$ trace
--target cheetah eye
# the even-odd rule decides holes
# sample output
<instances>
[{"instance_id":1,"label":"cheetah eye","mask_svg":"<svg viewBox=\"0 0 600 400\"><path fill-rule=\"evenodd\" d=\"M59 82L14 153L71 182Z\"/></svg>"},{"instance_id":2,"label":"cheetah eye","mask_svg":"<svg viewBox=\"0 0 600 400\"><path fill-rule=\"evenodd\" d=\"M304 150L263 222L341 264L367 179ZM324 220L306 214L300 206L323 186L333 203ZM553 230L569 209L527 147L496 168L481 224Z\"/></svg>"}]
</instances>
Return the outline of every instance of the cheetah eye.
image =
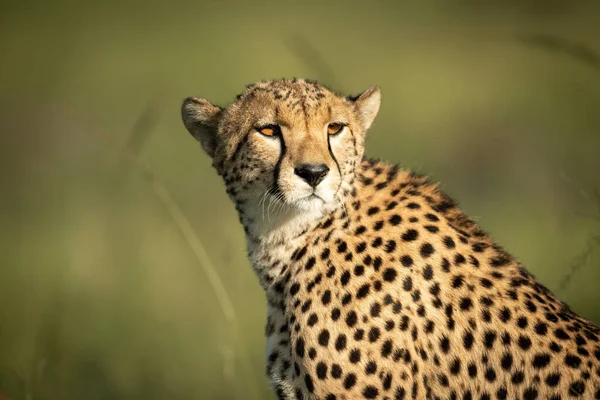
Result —
<instances>
[{"instance_id":1,"label":"cheetah eye","mask_svg":"<svg viewBox=\"0 0 600 400\"><path fill-rule=\"evenodd\" d=\"M263 135L266 136L270 137L278 135L280 133L280 129L279 126L275 125L267 125L255 129Z\"/></svg>"},{"instance_id":2,"label":"cheetah eye","mask_svg":"<svg viewBox=\"0 0 600 400\"><path fill-rule=\"evenodd\" d=\"M345 126L344 124L338 123L332 123L328 125L327 130L328 134L333 136L338 134L342 131Z\"/></svg>"}]
</instances>

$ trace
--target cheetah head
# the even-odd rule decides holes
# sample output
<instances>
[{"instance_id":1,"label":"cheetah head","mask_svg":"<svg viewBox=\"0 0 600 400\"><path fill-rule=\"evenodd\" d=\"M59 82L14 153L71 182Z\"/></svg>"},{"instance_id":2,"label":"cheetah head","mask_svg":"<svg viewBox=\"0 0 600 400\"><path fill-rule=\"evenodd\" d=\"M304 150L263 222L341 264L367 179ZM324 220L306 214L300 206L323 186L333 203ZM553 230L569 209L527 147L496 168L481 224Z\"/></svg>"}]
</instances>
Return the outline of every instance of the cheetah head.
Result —
<instances>
[{"instance_id":1,"label":"cheetah head","mask_svg":"<svg viewBox=\"0 0 600 400\"><path fill-rule=\"evenodd\" d=\"M241 215L242 222L256 223L260 218L298 214L318 216L337 208L351 191L356 169L363 156L365 134L378 112L380 104L380 90L372 87L356 97L341 96L314 82L293 79L265 81L250 85L228 107L219 107L206 100L192 97L185 99L182 106L183 122L191 134L196 138L213 161L213 165L226 183L227 191Z\"/></svg>"}]
</instances>

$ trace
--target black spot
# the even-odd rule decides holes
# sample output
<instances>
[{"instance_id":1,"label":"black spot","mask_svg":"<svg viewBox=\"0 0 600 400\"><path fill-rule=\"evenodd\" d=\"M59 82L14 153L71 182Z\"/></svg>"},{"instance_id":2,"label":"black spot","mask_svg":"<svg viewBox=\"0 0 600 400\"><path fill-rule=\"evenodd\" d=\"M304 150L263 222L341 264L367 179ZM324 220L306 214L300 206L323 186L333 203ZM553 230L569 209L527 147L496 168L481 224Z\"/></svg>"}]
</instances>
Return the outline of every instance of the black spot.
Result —
<instances>
[{"instance_id":1,"label":"black spot","mask_svg":"<svg viewBox=\"0 0 600 400\"><path fill-rule=\"evenodd\" d=\"M453 277L452 282L451 284L453 288L459 288L463 285L464 281L464 279L463 275L457 275Z\"/></svg>"},{"instance_id":2,"label":"black spot","mask_svg":"<svg viewBox=\"0 0 600 400\"><path fill-rule=\"evenodd\" d=\"M362 393L364 398L367 399L373 399L377 397L379 392L377 388L373 386L369 385L365 387Z\"/></svg>"},{"instance_id":3,"label":"black spot","mask_svg":"<svg viewBox=\"0 0 600 400\"><path fill-rule=\"evenodd\" d=\"M387 373L383 381L383 387L386 391L390 389L391 388L392 380L392 375L389 373Z\"/></svg>"},{"instance_id":4,"label":"black spot","mask_svg":"<svg viewBox=\"0 0 600 400\"><path fill-rule=\"evenodd\" d=\"M348 312L346 319L346 323L349 327L353 327L357 322L357 315L355 311L351 310L352 311Z\"/></svg>"},{"instance_id":5,"label":"black spot","mask_svg":"<svg viewBox=\"0 0 600 400\"><path fill-rule=\"evenodd\" d=\"M406 390L402 387L397 387L397 388L394 395L395 396L395 400L404 400L406 395Z\"/></svg>"},{"instance_id":6,"label":"black spot","mask_svg":"<svg viewBox=\"0 0 600 400\"><path fill-rule=\"evenodd\" d=\"M379 208L377 207L371 207L367 210L367 214L370 215L368 216L373 215L379 212Z\"/></svg>"},{"instance_id":7,"label":"black spot","mask_svg":"<svg viewBox=\"0 0 600 400\"><path fill-rule=\"evenodd\" d=\"M402 234L402 240L407 242L416 240L417 239L419 235L417 230L413 229L410 229L408 230Z\"/></svg>"},{"instance_id":8,"label":"black spot","mask_svg":"<svg viewBox=\"0 0 600 400\"><path fill-rule=\"evenodd\" d=\"M390 224L395 226L401 223L402 220L400 216L396 214L392 216L391 216L389 220Z\"/></svg>"},{"instance_id":9,"label":"black spot","mask_svg":"<svg viewBox=\"0 0 600 400\"><path fill-rule=\"evenodd\" d=\"M341 351L345 349L346 348L347 340L346 335L344 334L339 334L339 335L336 340L335 347L337 351Z\"/></svg>"},{"instance_id":10,"label":"black spot","mask_svg":"<svg viewBox=\"0 0 600 400\"><path fill-rule=\"evenodd\" d=\"M475 242L477 243L473 243L472 248L474 252L479 253L483 252L483 251L489 247L490 246L486 244L481 242Z\"/></svg>"},{"instance_id":11,"label":"black spot","mask_svg":"<svg viewBox=\"0 0 600 400\"><path fill-rule=\"evenodd\" d=\"M424 228L431 233L437 233L439 230L439 228L433 225L426 225Z\"/></svg>"},{"instance_id":12,"label":"black spot","mask_svg":"<svg viewBox=\"0 0 600 400\"><path fill-rule=\"evenodd\" d=\"M449 272L450 270L450 264L447 258L444 257L442 260L442 265L441 267L444 272Z\"/></svg>"},{"instance_id":13,"label":"black spot","mask_svg":"<svg viewBox=\"0 0 600 400\"><path fill-rule=\"evenodd\" d=\"M381 306L380 304L376 302L377 303L373 303L370 309L370 314L372 317L376 317L380 315L381 310Z\"/></svg>"},{"instance_id":14,"label":"black spot","mask_svg":"<svg viewBox=\"0 0 600 400\"><path fill-rule=\"evenodd\" d=\"M385 358L389 357L392 351L393 344L391 340L386 340L383 344L381 350L381 356Z\"/></svg>"},{"instance_id":15,"label":"black spot","mask_svg":"<svg viewBox=\"0 0 600 400\"><path fill-rule=\"evenodd\" d=\"M395 269L391 268L387 268L383 273L383 279L388 282L392 282L396 279L397 275L397 273Z\"/></svg>"},{"instance_id":16,"label":"black spot","mask_svg":"<svg viewBox=\"0 0 600 400\"><path fill-rule=\"evenodd\" d=\"M524 380L525 377L523 372L521 371L517 371L512 375L511 380L512 383L518 385L516 384L521 384Z\"/></svg>"},{"instance_id":17,"label":"black spot","mask_svg":"<svg viewBox=\"0 0 600 400\"><path fill-rule=\"evenodd\" d=\"M540 353L542 354L536 354L533 359L532 364L534 368L538 369L542 369L548 366L551 360L550 355L545 353Z\"/></svg>"},{"instance_id":18,"label":"black spot","mask_svg":"<svg viewBox=\"0 0 600 400\"><path fill-rule=\"evenodd\" d=\"M527 300L525 303L526 307L530 312L535 313L537 309L536 305L530 300Z\"/></svg>"},{"instance_id":19,"label":"black spot","mask_svg":"<svg viewBox=\"0 0 600 400\"><path fill-rule=\"evenodd\" d=\"M443 353L447 354L449 352L450 346L450 342L448 338L449 337L443 336L442 337L440 340L440 347Z\"/></svg>"},{"instance_id":20,"label":"black spot","mask_svg":"<svg viewBox=\"0 0 600 400\"><path fill-rule=\"evenodd\" d=\"M306 313L311 307L312 301L309 299L303 304L301 309L302 313Z\"/></svg>"},{"instance_id":21,"label":"black spot","mask_svg":"<svg viewBox=\"0 0 600 400\"><path fill-rule=\"evenodd\" d=\"M341 285L343 286L347 285L351 277L351 275L350 271L347 270L342 273L340 280Z\"/></svg>"},{"instance_id":22,"label":"black spot","mask_svg":"<svg viewBox=\"0 0 600 400\"><path fill-rule=\"evenodd\" d=\"M371 375L375 373L377 369L377 365L375 362L371 361L369 361L366 366L365 368L365 372L367 375Z\"/></svg>"},{"instance_id":23,"label":"black spot","mask_svg":"<svg viewBox=\"0 0 600 400\"><path fill-rule=\"evenodd\" d=\"M364 335L364 330L362 329L357 329L354 335L354 337L355 341L359 341L363 339Z\"/></svg>"},{"instance_id":24,"label":"black spot","mask_svg":"<svg viewBox=\"0 0 600 400\"><path fill-rule=\"evenodd\" d=\"M460 265L464 264L466 261L465 257L461 254L456 254L454 260L455 265L459 266Z\"/></svg>"},{"instance_id":25,"label":"black spot","mask_svg":"<svg viewBox=\"0 0 600 400\"><path fill-rule=\"evenodd\" d=\"M554 334L558 339L562 340L566 340L570 339L570 337L564 330L559 328L555 330Z\"/></svg>"},{"instance_id":26,"label":"black spot","mask_svg":"<svg viewBox=\"0 0 600 400\"><path fill-rule=\"evenodd\" d=\"M471 299L467 297L463 297L460 301L459 306L461 310L466 311L470 310L472 306L472 301Z\"/></svg>"},{"instance_id":27,"label":"black spot","mask_svg":"<svg viewBox=\"0 0 600 400\"><path fill-rule=\"evenodd\" d=\"M355 231L355 235L360 235L365 232L367 228L363 225L359 226Z\"/></svg>"},{"instance_id":28,"label":"black spot","mask_svg":"<svg viewBox=\"0 0 600 400\"><path fill-rule=\"evenodd\" d=\"M504 370L508 371L512 368L513 362L513 358L511 354L509 353L505 353L501 359L501 365Z\"/></svg>"},{"instance_id":29,"label":"black spot","mask_svg":"<svg viewBox=\"0 0 600 400\"><path fill-rule=\"evenodd\" d=\"M518 341L518 345L524 350L528 350L531 346L532 342L531 341L528 337L524 336L519 336Z\"/></svg>"},{"instance_id":30,"label":"black spot","mask_svg":"<svg viewBox=\"0 0 600 400\"><path fill-rule=\"evenodd\" d=\"M449 381L446 375L442 374L441 373L438 377L439 381L442 386L447 387L449 386Z\"/></svg>"},{"instance_id":31,"label":"black spot","mask_svg":"<svg viewBox=\"0 0 600 400\"><path fill-rule=\"evenodd\" d=\"M445 245L448 249L451 249L455 247L455 243L453 239L451 237L447 236L445 236L443 240Z\"/></svg>"},{"instance_id":32,"label":"black spot","mask_svg":"<svg viewBox=\"0 0 600 400\"><path fill-rule=\"evenodd\" d=\"M484 335L484 343L487 348L493 348L494 343L497 337L496 333L492 331L487 331Z\"/></svg>"},{"instance_id":33,"label":"black spot","mask_svg":"<svg viewBox=\"0 0 600 400\"><path fill-rule=\"evenodd\" d=\"M365 250L367 246L366 242L362 242L358 244L355 249L357 253L361 253Z\"/></svg>"},{"instance_id":34,"label":"black spot","mask_svg":"<svg viewBox=\"0 0 600 400\"><path fill-rule=\"evenodd\" d=\"M321 346L325 347L327 346L329 342L330 334L328 330L327 329L323 329L325 330L322 330L318 337L318 342Z\"/></svg>"},{"instance_id":35,"label":"black spot","mask_svg":"<svg viewBox=\"0 0 600 400\"><path fill-rule=\"evenodd\" d=\"M490 259L491 266L496 267L501 267L507 265L510 261L510 260L507 256L501 255L500 255Z\"/></svg>"},{"instance_id":36,"label":"black spot","mask_svg":"<svg viewBox=\"0 0 600 400\"><path fill-rule=\"evenodd\" d=\"M349 361L354 364L360 362L361 357L361 353L359 349L354 349L350 352L349 357Z\"/></svg>"},{"instance_id":37,"label":"black spot","mask_svg":"<svg viewBox=\"0 0 600 400\"><path fill-rule=\"evenodd\" d=\"M496 375L495 371L491 368L488 368L486 371L484 377L485 375L486 380L490 382L494 382L496 379Z\"/></svg>"},{"instance_id":38,"label":"black spot","mask_svg":"<svg viewBox=\"0 0 600 400\"><path fill-rule=\"evenodd\" d=\"M311 393L313 393L314 389L314 387L312 379L310 375L306 373L305 378L305 384L307 388L307 390Z\"/></svg>"},{"instance_id":39,"label":"black spot","mask_svg":"<svg viewBox=\"0 0 600 400\"><path fill-rule=\"evenodd\" d=\"M305 352L305 348L304 341L302 337L299 337L296 343L296 353L300 358L304 357Z\"/></svg>"},{"instance_id":40,"label":"black spot","mask_svg":"<svg viewBox=\"0 0 600 400\"><path fill-rule=\"evenodd\" d=\"M292 296L298 293L299 289L300 289L300 285L298 283L294 283L290 288L290 292L289 292Z\"/></svg>"},{"instance_id":41,"label":"black spot","mask_svg":"<svg viewBox=\"0 0 600 400\"><path fill-rule=\"evenodd\" d=\"M429 243L425 243L421 246L420 251L420 253L423 258L427 258L431 256L435 251L433 246Z\"/></svg>"},{"instance_id":42,"label":"black spot","mask_svg":"<svg viewBox=\"0 0 600 400\"><path fill-rule=\"evenodd\" d=\"M428 320L426 325L425 328L425 333L427 333L428 334L433 332L435 325L435 324L432 320Z\"/></svg>"},{"instance_id":43,"label":"black spot","mask_svg":"<svg viewBox=\"0 0 600 400\"><path fill-rule=\"evenodd\" d=\"M401 317L401 324L400 322L399 327L401 331L405 331L408 330L409 326L409 317L405 315Z\"/></svg>"},{"instance_id":44,"label":"black spot","mask_svg":"<svg viewBox=\"0 0 600 400\"><path fill-rule=\"evenodd\" d=\"M554 323L558 322L558 317L552 313L548 312L545 315L546 319L551 322L555 322Z\"/></svg>"},{"instance_id":45,"label":"black spot","mask_svg":"<svg viewBox=\"0 0 600 400\"><path fill-rule=\"evenodd\" d=\"M328 369L326 364L322 362L319 362L316 367L316 370L317 376L320 380L324 380L326 378L327 374L327 369Z\"/></svg>"},{"instance_id":46,"label":"black spot","mask_svg":"<svg viewBox=\"0 0 600 400\"><path fill-rule=\"evenodd\" d=\"M547 334L547 329L548 331L547 324L543 322L539 322L535 325L534 329L537 334L543 336Z\"/></svg>"},{"instance_id":47,"label":"black spot","mask_svg":"<svg viewBox=\"0 0 600 400\"><path fill-rule=\"evenodd\" d=\"M517 319L517 324L519 328L523 329L527 327L528 325L528 323L527 318L522 316Z\"/></svg>"},{"instance_id":48,"label":"black spot","mask_svg":"<svg viewBox=\"0 0 600 400\"><path fill-rule=\"evenodd\" d=\"M413 290L412 289L412 278L409 276L408 276L404 279L403 286L404 290L409 291Z\"/></svg>"},{"instance_id":49,"label":"black spot","mask_svg":"<svg viewBox=\"0 0 600 400\"><path fill-rule=\"evenodd\" d=\"M470 331L466 331L463 337L463 344L465 348L465 349L469 350L472 348L474 340L474 338L471 332Z\"/></svg>"},{"instance_id":50,"label":"black spot","mask_svg":"<svg viewBox=\"0 0 600 400\"><path fill-rule=\"evenodd\" d=\"M526 400L534 400L538 398L538 391L534 387L530 387L526 389L523 394L523 399Z\"/></svg>"},{"instance_id":51,"label":"black spot","mask_svg":"<svg viewBox=\"0 0 600 400\"><path fill-rule=\"evenodd\" d=\"M431 266L427 264L423 271L423 276L425 280L431 280L433 277L433 270Z\"/></svg>"},{"instance_id":52,"label":"black spot","mask_svg":"<svg viewBox=\"0 0 600 400\"><path fill-rule=\"evenodd\" d=\"M337 308L335 308L332 310L331 317L333 321L337 321L340 317L341 313L339 309Z\"/></svg>"},{"instance_id":53,"label":"black spot","mask_svg":"<svg viewBox=\"0 0 600 400\"><path fill-rule=\"evenodd\" d=\"M380 333L379 328L378 328L374 326L369 330L369 342L371 342L372 343L377 341L378 338L379 340Z\"/></svg>"},{"instance_id":54,"label":"black spot","mask_svg":"<svg viewBox=\"0 0 600 400\"><path fill-rule=\"evenodd\" d=\"M553 387L557 386L559 384L560 380L560 375L557 373L552 373L547 376L545 381L548 386Z\"/></svg>"},{"instance_id":55,"label":"black spot","mask_svg":"<svg viewBox=\"0 0 600 400\"><path fill-rule=\"evenodd\" d=\"M477 376L477 368L475 364L469 364L467 370L468 368L468 371L469 377L474 378Z\"/></svg>"},{"instance_id":56,"label":"black spot","mask_svg":"<svg viewBox=\"0 0 600 400\"><path fill-rule=\"evenodd\" d=\"M584 393L585 391L585 385L583 381L576 381L571 384L569 388L569 395L572 397L578 397Z\"/></svg>"},{"instance_id":57,"label":"black spot","mask_svg":"<svg viewBox=\"0 0 600 400\"><path fill-rule=\"evenodd\" d=\"M401 263L403 266L408 268L412 266L413 264L413 259L408 255L403 255L400 259Z\"/></svg>"},{"instance_id":58,"label":"black spot","mask_svg":"<svg viewBox=\"0 0 600 400\"><path fill-rule=\"evenodd\" d=\"M394 328L395 324L393 320L387 320L385 325L385 329L386 331L390 331Z\"/></svg>"},{"instance_id":59,"label":"black spot","mask_svg":"<svg viewBox=\"0 0 600 400\"><path fill-rule=\"evenodd\" d=\"M364 284L358 289L356 296L358 299L363 298L367 296L370 290L370 284L368 283Z\"/></svg>"},{"instance_id":60,"label":"black spot","mask_svg":"<svg viewBox=\"0 0 600 400\"><path fill-rule=\"evenodd\" d=\"M340 378L342 374L342 370L339 364L333 364L331 368L331 375L334 379L338 379Z\"/></svg>"},{"instance_id":61,"label":"black spot","mask_svg":"<svg viewBox=\"0 0 600 400\"><path fill-rule=\"evenodd\" d=\"M383 260L380 258L382 257L376 256L373 262L373 266L376 271L378 271L380 268L382 264Z\"/></svg>"},{"instance_id":62,"label":"black spot","mask_svg":"<svg viewBox=\"0 0 600 400\"><path fill-rule=\"evenodd\" d=\"M457 375L460 373L461 367L461 363L460 359L456 358L455 358L450 365L450 373L453 375Z\"/></svg>"},{"instance_id":63,"label":"black spot","mask_svg":"<svg viewBox=\"0 0 600 400\"><path fill-rule=\"evenodd\" d=\"M352 373L348 374L347 374L344 380L343 385L345 389L351 389L356 383L356 375Z\"/></svg>"},{"instance_id":64,"label":"black spot","mask_svg":"<svg viewBox=\"0 0 600 400\"><path fill-rule=\"evenodd\" d=\"M298 251L294 253L292 257L297 261L298 261L306 254L307 250L307 246L304 247Z\"/></svg>"},{"instance_id":65,"label":"black spot","mask_svg":"<svg viewBox=\"0 0 600 400\"><path fill-rule=\"evenodd\" d=\"M427 213L426 215L425 213L425 218L432 222L438 222L439 220L439 218L435 215L431 213Z\"/></svg>"},{"instance_id":66,"label":"black spot","mask_svg":"<svg viewBox=\"0 0 600 400\"><path fill-rule=\"evenodd\" d=\"M477 268L480 266L480 263L478 259L471 255L469 255L469 259L471 264L472 265ZM462 240L462 237L461 238Z\"/></svg>"},{"instance_id":67,"label":"black spot","mask_svg":"<svg viewBox=\"0 0 600 400\"><path fill-rule=\"evenodd\" d=\"M385 251L388 253L390 253L394 251L396 247L396 242L393 240L388 240L385 246Z\"/></svg>"},{"instance_id":68,"label":"black spot","mask_svg":"<svg viewBox=\"0 0 600 400\"><path fill-rule=\"evenodd\" d=\"M581 358L577 356L571 354L567 354L565 358L565 364L570 367L575 369L579 368L579 367L581 363Z\"/></svg>"},{"instance_id":69,"label":"black spot","mask_svg":"<svg viewBox=\"0 0 600 400\"><path fill-rule=\"evenodd\" d=\"M500 387L497 391L496 395L498 399L499 400L504 400L508 398L508 392L506 388L504 387Z\"/></svg>"}]
</instances>

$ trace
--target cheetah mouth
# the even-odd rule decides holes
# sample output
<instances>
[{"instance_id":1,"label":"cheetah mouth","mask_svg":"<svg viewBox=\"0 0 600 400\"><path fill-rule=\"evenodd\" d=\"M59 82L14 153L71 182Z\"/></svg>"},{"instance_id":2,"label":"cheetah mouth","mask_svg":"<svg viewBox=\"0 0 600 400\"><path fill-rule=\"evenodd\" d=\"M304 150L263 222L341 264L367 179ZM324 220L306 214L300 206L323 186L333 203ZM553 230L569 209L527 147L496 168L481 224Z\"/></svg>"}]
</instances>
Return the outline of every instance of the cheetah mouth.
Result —
<instances>
[{"instance_id":1,"label":"cheetah mouth","mask_svg":"<svg viewBox=\"0 0 600 400\"><path fill-rule=\"evenodd\" d=\"M313 193L299 199L294 202L295 206L301 210L306 211L314 210L316 209L320 209L326 202L322 197L317 194L313 192Z\"/></svg>"},{"instance_id":2,"label":"cheetah mouth","mask_svg":"<svg viewBox=\"0 0 600 400\"><path fill-rule=\"evenodd\" d=\"M324 199L315 193L314 192L311 194L304 198L310 200L314 199L318 199L324 202Z\"/></svg>"}]
</instances>

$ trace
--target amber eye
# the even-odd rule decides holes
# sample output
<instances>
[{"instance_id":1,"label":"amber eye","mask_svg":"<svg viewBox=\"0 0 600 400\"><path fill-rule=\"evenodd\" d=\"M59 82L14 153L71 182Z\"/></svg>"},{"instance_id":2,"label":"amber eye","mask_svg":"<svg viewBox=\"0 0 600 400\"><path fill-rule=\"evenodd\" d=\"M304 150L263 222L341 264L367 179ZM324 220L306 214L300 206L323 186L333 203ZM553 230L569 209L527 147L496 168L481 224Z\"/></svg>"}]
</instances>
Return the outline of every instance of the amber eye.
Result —
<instances>
[{"instance_id":1,"label":"amber eye","mask_svg":"<svg viewBox=\"0 0 600 400\"><path fill-rule=\"evenodd\" d=\"M329 135L335 135L341 132L344 127L344 125L339 123L332 123L328 125L327 131Z\"/></svg>"},{"instance_id":2,"label":"amber eye","mask_svg":"<svg viewBox=\"0 0 600 400\"><path fill-rule=\"evenodd\" d=\"M257 127L257 131L262 134L269 137L277 135L279 132L279 127L276 125L267 125L269 126L265 126L258 128Z\"/></svg>"}]
</instances>

